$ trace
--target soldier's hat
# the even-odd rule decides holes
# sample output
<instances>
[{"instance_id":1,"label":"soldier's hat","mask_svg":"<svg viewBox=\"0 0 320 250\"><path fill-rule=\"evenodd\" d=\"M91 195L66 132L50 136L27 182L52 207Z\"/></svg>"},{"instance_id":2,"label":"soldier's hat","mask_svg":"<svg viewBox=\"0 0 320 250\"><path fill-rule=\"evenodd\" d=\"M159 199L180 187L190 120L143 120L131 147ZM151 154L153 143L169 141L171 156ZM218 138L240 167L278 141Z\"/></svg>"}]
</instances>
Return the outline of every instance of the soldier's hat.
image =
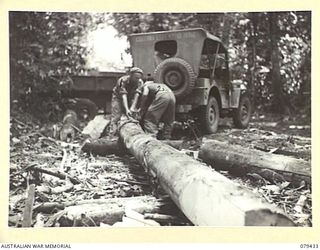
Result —
<instances>
[{"instance_id":1,"label":"soldier's hat","mask_svg":"<svg viewBox=\"0 0 320 250\"><path fill-rule=\"evenodd\" d=\"M143 70L137 67L132 67L134 68L131 68L129 72L131 73L129 74L138 73L139 73L143 75Z\"/></svg>"}]
</instances>

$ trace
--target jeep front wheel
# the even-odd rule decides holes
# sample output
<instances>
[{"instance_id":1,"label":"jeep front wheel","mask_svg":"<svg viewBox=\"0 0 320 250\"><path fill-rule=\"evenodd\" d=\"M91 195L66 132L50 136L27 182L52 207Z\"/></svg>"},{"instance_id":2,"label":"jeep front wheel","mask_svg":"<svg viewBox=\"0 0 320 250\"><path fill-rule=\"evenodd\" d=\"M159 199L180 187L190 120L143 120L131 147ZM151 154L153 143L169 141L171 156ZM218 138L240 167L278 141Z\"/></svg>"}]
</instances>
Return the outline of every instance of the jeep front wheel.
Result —
<instances>
[{"instance_id":1,"label":"jeep front wheel","mask_svg":"<svg viewBox=\"0 0 320 250\"><path fill-rule=\"evenodd\" d=\"M246 128L248 125L250 120L252 109L252 107L250 99L248 95L245 94L240 97L239 107L233 111L233 121L236 127L239 128Z\"/></svg>"},{"instance_id":2,"label":"jeep front wheel","mask_svg":"<svg viewBox=\"0 0 320 250\"><path fill-rule=\"evenodd\" d=\"M215 97L211 96L208 101L207 105L202 107L201 106L200 115L200 121L205 133L211 134L216 132L218 128L219 119L220 115L219 109L219 105Z\"/></svg>"}]
</instances>

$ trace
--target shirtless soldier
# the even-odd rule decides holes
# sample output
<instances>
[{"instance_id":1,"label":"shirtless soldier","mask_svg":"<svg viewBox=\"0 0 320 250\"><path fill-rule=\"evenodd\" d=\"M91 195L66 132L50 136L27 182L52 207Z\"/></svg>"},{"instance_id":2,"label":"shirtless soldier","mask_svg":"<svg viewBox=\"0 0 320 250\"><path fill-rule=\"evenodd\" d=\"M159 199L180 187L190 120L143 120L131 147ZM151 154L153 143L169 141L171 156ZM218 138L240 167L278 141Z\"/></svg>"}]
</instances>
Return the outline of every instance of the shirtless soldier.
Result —
<instances>
[{"instance_id":1,"label":"shirtless soldier","mask_svg":"<svg viewBox=\"0 0 320 250\"><path fill-rule=\"evenodd\" d=\"M115 135L117 131L117 124L123 113L127 116L131 116L132 114L128 106L131 105L133 97L137 91L141 90L143 83L142 79L143 75L143 71L139 68L133 66L130 71L129 75L122 76L117 82L116 86L114 87L112 96L111 105L111 113L110 132L109 130L110 135Z\"/></svg>"}]
</instances>

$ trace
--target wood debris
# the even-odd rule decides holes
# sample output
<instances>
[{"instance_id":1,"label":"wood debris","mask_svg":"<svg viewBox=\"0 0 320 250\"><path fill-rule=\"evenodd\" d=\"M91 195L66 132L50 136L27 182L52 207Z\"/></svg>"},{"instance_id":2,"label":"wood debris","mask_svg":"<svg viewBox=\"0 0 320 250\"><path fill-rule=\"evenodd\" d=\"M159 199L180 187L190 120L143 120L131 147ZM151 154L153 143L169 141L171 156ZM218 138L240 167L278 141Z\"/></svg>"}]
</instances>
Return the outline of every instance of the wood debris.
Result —
<instances>
[{"instance_id":1,"label":"wood debris","mask_svg":"<svg viewBox=\"0 0 320 250\"><path fill-rule=\"evenodd\" d=\"M10 123L10 184L8 226L13 227L29 226L34 227L87 226L96 227L134 225L144 226L163 225L193 225L174 204L170 199L161 209L148 212L135 210L121 215L115 223L108 224L88 213L75 219L67 219L67 211L71 212L71 207L99 207L106 200L151 195L154 190L149 184L154 183L153 179L148 176L134 158L120 150L122 155L108 154L104 157L80 151L81 146L86 138L77 130L72 141L64 142L53 136L52 129L55 124L42 124L21 117L17 119L11 118ZM220 173L251 190L268 202L275 204L286 212L297 226L312 226L312 196L308 182L302 181L295 186L289 181L283 179L272 172L263 174L257 173L261 178L248 175L239 177L221 169ZM230 128L213 135L215 139L226 141L250 148L259 147L273 154L289 155L309 161L311 157L311 139L303 136L281 134L271 131L253 128L245 130L238 130ZM198 141L185 140L170 143L176 148L197 159L201 137ZM164 192L161 187L158 194L163 198ZM81 130L86 124L82 123L77 127ZM95 201L95 205L84 205L89 202Z\"/></svg>"}]
</instances>

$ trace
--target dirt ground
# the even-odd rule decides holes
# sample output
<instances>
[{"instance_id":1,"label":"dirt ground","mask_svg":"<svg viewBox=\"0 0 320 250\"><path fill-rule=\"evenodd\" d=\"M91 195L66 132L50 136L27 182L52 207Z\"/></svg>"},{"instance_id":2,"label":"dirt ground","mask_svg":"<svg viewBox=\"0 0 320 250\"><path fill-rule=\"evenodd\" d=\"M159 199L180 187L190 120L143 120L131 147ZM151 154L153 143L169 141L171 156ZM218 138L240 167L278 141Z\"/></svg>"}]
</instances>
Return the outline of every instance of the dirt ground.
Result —
<instances>
[{"instance_id":1,"label":"dirt ground","mask_svg":"<svg viewBox=\"0 0 320 250\"><path fill-rule=\"evenodd\" d=\"M143 169L132 156L128 155L119 156L111 155L105 157L86 154L80 150L85 138L79 132L72 143L67 143L51 138L48 132L53 124L41 124L27 114L18 114L10 118L10 168L9 219L8 223L10 227L21 227L26 203L26 190L29 185L35 184L34 209L44 203L54 202L59 204L77 201L105 199L127 197L135 197L147 195L155 196L155 187L150 184L150 179ZM210 135L199 135L195 126L193 129L187 128L180 132L178 138L184 140L183 148L192 151L197 151L203 138L223 141L249 148L253 148L272 153L284 154L311 162L311 130L310 121L305 117L291 119L265 115L257 115L252 117L252 121L247 129L234 129L231 119L222 119L217 133ZM303 183L298 187L293 187L288 183L281 183L277 185L273 183L263 183L249 175L240 177L232 176L228 172L220 171L227 177L255 192L270 203L274 203L286 212L291 219L299 226L312 226L312 194L311 187ZM59 208L56 207L50 211L40 212L35 209L32 215L31 227L50 226L74 226L76 225L66 219ZM171 216L175 219L159 222L162 226L192 225L160 188L157 195L161 199L167 199L170 209L159 211ZM38 171L37 168L53 171L59 171L75 178L78 182L73 183L68 179L59 178ZM106 226L99 219L94 221L82 219L76 226ZM82 129L87 123L82 123L79 128Z\"/></svg>"}]
</instances>

